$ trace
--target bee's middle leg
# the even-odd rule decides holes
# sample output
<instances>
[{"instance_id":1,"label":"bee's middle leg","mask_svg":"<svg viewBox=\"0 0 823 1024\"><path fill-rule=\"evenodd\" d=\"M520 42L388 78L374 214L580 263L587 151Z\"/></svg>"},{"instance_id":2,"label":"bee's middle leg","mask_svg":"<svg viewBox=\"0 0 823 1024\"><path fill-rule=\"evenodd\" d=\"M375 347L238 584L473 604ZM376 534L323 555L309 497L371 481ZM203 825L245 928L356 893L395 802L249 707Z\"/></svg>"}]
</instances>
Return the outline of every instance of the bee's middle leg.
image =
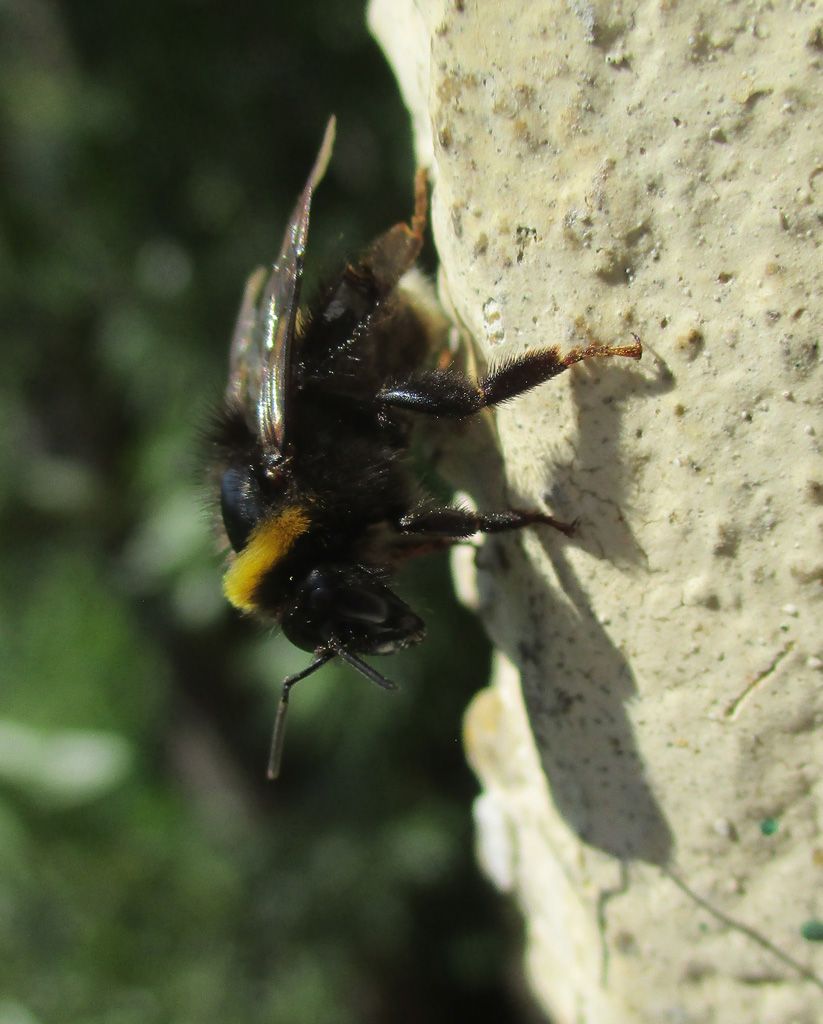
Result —
<instances>
[{"instance_id":1,"label":"bee's middle leg","mask_svg":"<svg viewBox=\"0 0 823 1024\"><path fill-rule=\"evenodd\" d=\"M496 533L519 529L536 524L548 525L568 536L572 536L576 530L576 522L565 523L545 513L515 509L486 513L475 512L471 510L452 507L444 507L413 512L402 517L398 524L403 533L456 539L466 539L478 533Z\"/></svg>"}]
</instances>

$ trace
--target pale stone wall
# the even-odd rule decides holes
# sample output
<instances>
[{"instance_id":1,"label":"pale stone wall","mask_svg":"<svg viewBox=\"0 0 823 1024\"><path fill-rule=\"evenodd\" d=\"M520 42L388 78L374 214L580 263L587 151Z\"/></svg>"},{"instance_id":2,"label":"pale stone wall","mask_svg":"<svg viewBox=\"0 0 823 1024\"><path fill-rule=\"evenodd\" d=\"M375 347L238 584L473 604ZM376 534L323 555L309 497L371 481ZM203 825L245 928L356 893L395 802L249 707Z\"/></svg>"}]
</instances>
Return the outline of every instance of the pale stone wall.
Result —
<instances>
[{"instance_id":1,"label":"pale stone wall","mask_svg":"<svg viewBox=\"0 0 823 1024\"><path fill-rule=\"evenodd\" d=\"M485 790L476 807L479 856L494 881L515 893L527 921L529 977L535 993L558 1023L651 1021L815 1024L823 1019L823 944L803 937L804 924L823 917L823 615L823 369L823 4L811 2L555 2L536 0L373 0L369 15L412 110L418 158L433 169L433 221L444 298L487 359L532 347L590 339L625 344L636 331L646 347L642 363L592 361L502 409L497 416L509 502L581 520L573 541L545 529L487 542L477 555L476 601L502 656L492 686L479 694L466 716L466 750ZM474 476L472 493L480 505L503 490L488 464Z\"/></svg>"}]
</instances>

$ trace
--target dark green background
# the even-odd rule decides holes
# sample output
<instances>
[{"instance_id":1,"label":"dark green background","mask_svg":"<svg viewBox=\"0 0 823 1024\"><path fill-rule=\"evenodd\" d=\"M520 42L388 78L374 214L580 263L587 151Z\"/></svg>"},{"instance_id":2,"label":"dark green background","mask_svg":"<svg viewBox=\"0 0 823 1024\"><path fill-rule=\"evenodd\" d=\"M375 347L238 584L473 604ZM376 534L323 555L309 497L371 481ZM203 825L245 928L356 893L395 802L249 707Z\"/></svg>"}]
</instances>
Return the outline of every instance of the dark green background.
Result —
<instances>
[{"instance_id":1,"label":"dark green background","mask_svg":"<svg viewBox=\"0 0 823 1024\"><path fill-rule=\"evenodd\" d=\"M488 669L488 650L472 619L454 604L445 563L422 566L403 580L403 591L430 623L427 644L380 664L403 688L387 695L346 669L329 668L295 689L282 782L267 785L263 771L280 680L308 658L226 608L199 472L198 436L224 384L228 340L245 277L257 263L271 261L331 111L339 124L333 164L314 204L310 252L324 254L314 273L410 212L413 167L408 120L385 62L365 31L363 3L150 0L113 2L7 0L0 8L0 422L0 516L0 1023L152 1024L496 1021L522 1018L514 916L479 877L471 856L470 802L476 790L459 745L462 710Z\"/></svg>"}]
</instances>

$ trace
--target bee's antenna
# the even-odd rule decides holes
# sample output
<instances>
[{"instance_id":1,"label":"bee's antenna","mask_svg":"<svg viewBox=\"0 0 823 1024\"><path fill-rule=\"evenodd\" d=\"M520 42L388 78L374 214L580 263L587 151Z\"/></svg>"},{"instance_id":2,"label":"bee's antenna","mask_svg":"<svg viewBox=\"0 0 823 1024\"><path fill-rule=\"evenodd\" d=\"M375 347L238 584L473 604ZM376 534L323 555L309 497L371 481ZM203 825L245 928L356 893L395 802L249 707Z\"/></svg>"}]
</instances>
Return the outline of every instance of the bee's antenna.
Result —
<instances>
[{"instance_id":1,"label":"bee's antenna","mask_svg":"<svg viewBox=\"0 0 823 1024\"><path fill-rule=\"evenodd\" d=\"M268 779L273 780L278 778L282 761L285 731L285 723L291 687L297 682L313 673L334 657L337 652L333 650L327 650L318 654L312 663L300 672L288 677L284 680L281 697L277 709L273 731L267 775Z\"/></svg>"},{"instance_id":2,"label":"bee's antenna","mask_svg":"<svg viewBox=\"0 0 823 1024\"><path fill-rule=\"evenodd\" d=\"M398 685L384 677L364 661L342 646L336 646L332 652L338 656L360 672L364 676L381 687L387 690L394 690L398 689Z\"/></svg>"},{"instance_id":3,"label":"bee's antenna","mask_svg":"<svg viewBox=\"0 0 823 1024\"><path fill-rule=\"evenodd\" d=\"M281 697L277 709L273 731L267 775L268 779L273 780L279 776L283 753L286 715L288 708L291 687L297 682L313 673L337 655L367 678L386 690L397 690L397 684L386 678L361 659L341 645L335 645L317 654L314 661L301 672L288 677L284 680Z\"/></svg>"},{"instance_id":4,"label":"bee's antenna","mask_svg":"<svg viewBox=\"0 0 823 1024\"><path fill-rule=\"evenodd\" d=\"M288 708L289 690L284 686L283 691L277 709L273 731L267 774L268 780L275 780L279 776L282 759L284 742L286 713Z\"/></svg>"}]
</instances>

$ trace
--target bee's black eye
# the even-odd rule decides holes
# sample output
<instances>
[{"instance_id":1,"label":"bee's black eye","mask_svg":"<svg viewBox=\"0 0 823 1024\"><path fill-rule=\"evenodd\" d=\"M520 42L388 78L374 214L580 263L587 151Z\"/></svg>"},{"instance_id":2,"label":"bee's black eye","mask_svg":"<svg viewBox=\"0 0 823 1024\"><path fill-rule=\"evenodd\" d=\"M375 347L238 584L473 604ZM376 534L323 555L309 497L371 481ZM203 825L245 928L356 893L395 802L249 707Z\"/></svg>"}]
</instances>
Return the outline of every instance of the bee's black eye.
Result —
<instances>
[{"instance_id":1,"label":"bee's black eye","mask_svg":"<svg viewBox=\"0 0 823 1024\"><path fill-rule=\"evenodd\" d=\"M260 485L252 468L248 466L231 466L224 473L221 481L220 498L222 517L228 538L234 550L238 552L244 548L252 531L263 515L265 509Z\"/></svg>"}]
</instances>

